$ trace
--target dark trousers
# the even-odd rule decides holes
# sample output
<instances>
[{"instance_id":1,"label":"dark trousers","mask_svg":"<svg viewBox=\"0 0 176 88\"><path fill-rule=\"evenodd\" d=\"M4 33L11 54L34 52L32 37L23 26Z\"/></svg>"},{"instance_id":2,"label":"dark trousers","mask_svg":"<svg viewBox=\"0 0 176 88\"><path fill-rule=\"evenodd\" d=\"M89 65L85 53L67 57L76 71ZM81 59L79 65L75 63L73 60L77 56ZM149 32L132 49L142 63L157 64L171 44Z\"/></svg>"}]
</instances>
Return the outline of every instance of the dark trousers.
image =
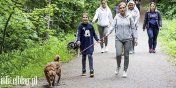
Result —
<instances>
[{"instance_id":1,"label":"dark trousers","mask_svg":"<svg viewBox=\"0 0 176 88\"><path fill-rule=\"evenodd\" d=\"M95 70L93 68L93 59L92 54L83 54L82 57L82 71L86 71L86 56L88 56L89 63L89 67L90 71L91 71Z\"/></svg>"},{"instance_id":2,"label":"dark trousers","mask_svg":"<svg viewBox=\"0 0 176 88\"><path fill-rule=\"evenodd\" d=\"M98 29L100 37L101 40L103 37L104 37L106 38L104 39L104 43L100 43L101 48L103 48L104 46L105 43L105 47L107 46L108 42L108 37L106 37L105 36L108 32L108 28L109 30L108 26L103 27L98 25Z\"/></svg>"},{"instance_id":3,"label":"dark trousers","mask_svg":"<svg viewBox=\"0 0 176 88\"><path fill-rule=\"evenodd\" d=\"M140 4L136 4L136 6L140 12Z\"/></svg>"},{"instance_id":4,"label":"dark trousers","mask_svg":"<svg viewBox=\"0 0 176 88\"><path fill-rule=\"evenodd\" d=\"M148 36L149 40L148 38L149 49L155 49L157 44L157 38L159 31L159 29L157 28L150 28L147 30Z\"/></svg>"},{"instance_id":5,"label":"dark trousers","mask_svg":"<svg viewBox=\"0 0 176 88\"><path fill-rule=\"evenodd\" d=\"M132 39L133 38L131 42L131 46L130 51L134 51L135 43L135 39L132 35Z\"/></svg>"}]
</instances>

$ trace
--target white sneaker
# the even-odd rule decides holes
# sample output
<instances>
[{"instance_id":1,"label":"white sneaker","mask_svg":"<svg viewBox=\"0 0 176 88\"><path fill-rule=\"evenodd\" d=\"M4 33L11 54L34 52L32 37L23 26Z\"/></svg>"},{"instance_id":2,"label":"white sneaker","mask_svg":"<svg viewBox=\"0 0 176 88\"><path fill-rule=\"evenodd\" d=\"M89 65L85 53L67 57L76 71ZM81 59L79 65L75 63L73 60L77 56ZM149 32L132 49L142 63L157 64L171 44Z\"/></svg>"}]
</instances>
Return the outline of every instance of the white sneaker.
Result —
<instances>
[{"instance_id":1,"label":"white sneaker","mask_svg":"<svg viewBox=\"0 0 176 88\"><path fill-rule=\"evenodd\" d=\"M108 48L106 46L105 48L105 52L108 52Z\"/></svg>"},{"instance_id":2,"label":"white sneaker","mask_svg":"<svg viewBox=\"0 0 176 88\"><path fill-rule=\"evenodd\" d=\"M123 71L123 75L122 75L125 79L127 76L127 71Z\"/></svg>"},{"instance_id":3,"label":"white sneaker","mask_svg":"<svg viewBox=\"0 0 176 88\"><path fill-rule=\"evenodd\" d=\"M133 51L129 51L130 54L133 54Z\"/></svg>"},{"instance_id":4,"label":"white sneaker","mask_svg":"<svg viewBox=\"0 0 176 88\"><path fill-rule=\"evenodd\" d=\"M120 67L117 67L115 71L115 74L118 75L120 70Z\"/></svg>"},{"instance_id":5,"label":"white sneaker","mask_svg":"<svg viewBox=\"0 0 176 88\"><path fill-rule=\"evenodd\" d=\"M104 49L102 47L101 49L101 53L104 53Z\"/></svg>"}]
</instances>

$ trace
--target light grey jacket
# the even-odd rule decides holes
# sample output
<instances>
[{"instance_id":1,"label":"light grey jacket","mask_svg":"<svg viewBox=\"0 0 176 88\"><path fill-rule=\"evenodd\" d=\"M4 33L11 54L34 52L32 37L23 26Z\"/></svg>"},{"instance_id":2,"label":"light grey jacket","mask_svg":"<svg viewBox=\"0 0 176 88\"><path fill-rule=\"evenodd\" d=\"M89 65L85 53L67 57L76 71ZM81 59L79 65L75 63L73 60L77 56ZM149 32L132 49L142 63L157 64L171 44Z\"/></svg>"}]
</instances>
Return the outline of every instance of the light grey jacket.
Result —
<instances>
[{"instance_id":1,"label":"light grey jacket","mask_svg":"<svg viewBox=\"0 0 176 88\"><path fill-rule=\"evenodd\" d=\"M139 10L136 6L135 2L132 0L128 2L127 7L127 13L131 15L134 21L136 28L137 30L138 28L139 22L140 14ZM129 3L133 3L135 5L133 10L130 10L128 7Z\"/></svg>"},{"instance_id":2,"label":"light grey jacket","mask_svg":"<svg viewBox=\"0 0 176 88\"><path fill-rule=\"evenodd\" d=\"M127 13L131 15L134 21L136 28L137 31L139 23L140 14L138 9L137 8L136 6L133 10L127 9Z\"/></svg>"},{"instance_id":3,"label":"light grey jacket","mask_svg":"<svg viewBox=\"0 0 176 88\"><path fill-rule=\"evenodd\" d=\"M120 13L118 14L114 17L114 19L110 28L110 30L108 34L108 35L112 33L113 30L115 30L115 36L116 40L125 41L132 40L132 36L134 36L134 38L135 38L139 37L137 35L136 29L135 31L135 26L134 21L131 16L131 15L126 14L126 16L121 16Z\"/></svg>"}]
</instances>

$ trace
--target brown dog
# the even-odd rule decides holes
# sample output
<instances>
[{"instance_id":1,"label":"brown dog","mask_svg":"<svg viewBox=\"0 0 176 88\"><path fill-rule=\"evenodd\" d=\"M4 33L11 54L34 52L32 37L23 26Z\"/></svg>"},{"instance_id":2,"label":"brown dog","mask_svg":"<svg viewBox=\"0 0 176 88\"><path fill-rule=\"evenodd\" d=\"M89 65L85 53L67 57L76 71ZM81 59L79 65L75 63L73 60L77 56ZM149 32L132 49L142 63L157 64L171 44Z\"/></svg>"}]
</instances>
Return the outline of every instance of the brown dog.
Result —
<instances>
[{"instance_id":1,"label":"brown dog","mask_svg":"<svg viewBox=\"0 0 176 88\"><path fill-rule=\"evenodd\" d=\"M57 75L58 77L57 83L59 83L61 76L61 66L59 60L60 60L60 56L58 55L56 55L54 59L55 60L51 62L45 66L44 71L47 81L48 82L50 87L54 86L56 77Z\"/></svg>"}]
</instances>

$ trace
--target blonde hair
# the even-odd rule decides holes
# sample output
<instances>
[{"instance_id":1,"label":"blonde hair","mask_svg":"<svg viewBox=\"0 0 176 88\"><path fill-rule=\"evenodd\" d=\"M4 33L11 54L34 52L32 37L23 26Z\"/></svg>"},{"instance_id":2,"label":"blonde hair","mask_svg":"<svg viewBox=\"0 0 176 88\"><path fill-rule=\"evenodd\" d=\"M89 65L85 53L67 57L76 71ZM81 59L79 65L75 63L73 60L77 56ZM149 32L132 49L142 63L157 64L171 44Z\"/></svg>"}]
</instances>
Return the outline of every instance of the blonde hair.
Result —
<instances>
[{"instance_id":1,"label":"blonde hair","mask_svg":"<svg viewBox=\"0 0 176 88\"><path fill-rule=\"evenodd\" d=\"M87 12L84 12L82 16L86 15L89 19L89 16Z\"/></svg>"},{"instance_id":2,"label":"blonde hair","mask_svg":"<svg viewBox=\"0 0 176 88\"><path fill-rule=\"evenodd\" d=\"M126 3L124 2L120 2L118 6L121 7L119 6L124 5L126 8Z\"/></svg>"},{"instance_id":3,"label":"blonde hair","mask_svg":"<svg viewBox=\"0 0 176 88\"><path fill-rule=\"evenodd\" d=\"M107 0L102 0L101 1L102 4L102 1L105 1L107 4Z\"/></svg>"},{"instance_id":4,"label":"blonde hair","mask_svg":"<svg viewBox=\"0 0 176 88\"><path fill-rule=\"evenodd\" d=\"M155 12L157 10L156 3L155 2L151 2L149 5L148 11L150 12L151 10L151 6L152 4L155 5Z\"/></svg>"}]
</instances>

